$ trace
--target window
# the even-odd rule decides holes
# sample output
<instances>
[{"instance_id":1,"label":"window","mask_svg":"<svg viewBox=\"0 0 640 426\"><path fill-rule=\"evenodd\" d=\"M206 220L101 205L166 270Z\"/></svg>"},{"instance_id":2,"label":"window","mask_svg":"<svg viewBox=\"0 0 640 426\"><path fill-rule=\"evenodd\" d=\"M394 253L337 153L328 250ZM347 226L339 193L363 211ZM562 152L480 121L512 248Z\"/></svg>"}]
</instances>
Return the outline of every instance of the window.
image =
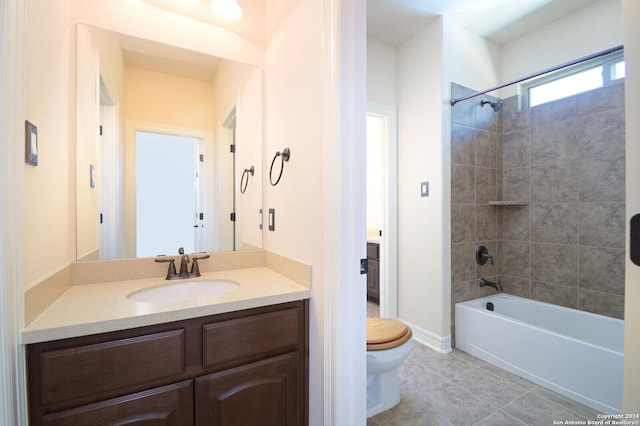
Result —
<instances>
[{"instance_id":1,"label":"window","mask_svg":"<svg viewBox=\"0 0 640 426\"><path fill-rule=\"evenodd\" d=\"M523 105L531 107L602 87L622 81L625 76L625 65L622 51L601 57L557 71L546 74L539 78L526 82L521 86L524 99Z\"/></svg>"}]
</instances>

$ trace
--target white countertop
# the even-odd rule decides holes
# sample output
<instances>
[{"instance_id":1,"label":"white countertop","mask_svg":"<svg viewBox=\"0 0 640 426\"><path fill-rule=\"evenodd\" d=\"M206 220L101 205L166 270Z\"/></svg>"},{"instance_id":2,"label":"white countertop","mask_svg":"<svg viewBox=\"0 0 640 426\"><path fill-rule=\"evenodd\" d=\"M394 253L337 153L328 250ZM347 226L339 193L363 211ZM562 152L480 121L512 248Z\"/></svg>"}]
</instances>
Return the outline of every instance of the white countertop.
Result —
<instances>
[{"instance_id":1,"label":"white countertop","mask_svg":"<svg viewBox=\"0 0 640 426\"><path fill-rule=\"evenodd\" d=\"M175 283L180 281L167 281L160 277L93 284L74 285L57 299L22 331L22 343L27 344L107 332L180 320L306 299L310 299L310 289L266 267L249 268L205 273L199 279L221 279L234 281L239 284L238 288L223 294L190 301L159 303L134 302L127 299L127 295L134 291L167 283Z\"/></svg>"}]
</instances>

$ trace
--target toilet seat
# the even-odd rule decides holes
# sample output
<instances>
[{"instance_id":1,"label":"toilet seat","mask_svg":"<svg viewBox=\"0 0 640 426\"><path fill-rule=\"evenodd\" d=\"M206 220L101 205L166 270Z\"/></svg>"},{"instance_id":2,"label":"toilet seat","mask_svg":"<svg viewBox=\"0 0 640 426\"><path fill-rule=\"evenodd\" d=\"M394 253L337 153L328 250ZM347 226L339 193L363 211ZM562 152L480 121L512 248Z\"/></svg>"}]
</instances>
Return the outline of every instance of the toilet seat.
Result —
<instances>
[{"instance_id":1,"label":"toilet seat","mask_svg":"<svg viewBox=\"0 0 640 426\"><path fill-rule=\"evenodd\" d=\"M395 348L405 343L412 337L412 330L399 320L384 318L367 318L367 351L383 350Z\"/></svg>"}]
</instances>

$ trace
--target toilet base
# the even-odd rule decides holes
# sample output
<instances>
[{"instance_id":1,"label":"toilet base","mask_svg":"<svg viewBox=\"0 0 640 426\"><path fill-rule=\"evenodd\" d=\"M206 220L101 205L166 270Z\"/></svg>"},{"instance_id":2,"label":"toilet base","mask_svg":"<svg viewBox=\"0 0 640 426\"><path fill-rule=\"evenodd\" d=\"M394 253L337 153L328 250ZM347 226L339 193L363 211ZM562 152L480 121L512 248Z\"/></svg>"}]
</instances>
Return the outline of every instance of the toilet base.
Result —
<instances>
[{"instance_id":1,"label":"toilet base","mask_svg":"<svg viewBox=\"0 0 640 426\"><path fill-rule=\"evenodd\" d=\"M367 378L367 418L374 416L395 406L400 402L400 382L397 368L377 376L369 375Z\"/></svg>"}]
</instances>

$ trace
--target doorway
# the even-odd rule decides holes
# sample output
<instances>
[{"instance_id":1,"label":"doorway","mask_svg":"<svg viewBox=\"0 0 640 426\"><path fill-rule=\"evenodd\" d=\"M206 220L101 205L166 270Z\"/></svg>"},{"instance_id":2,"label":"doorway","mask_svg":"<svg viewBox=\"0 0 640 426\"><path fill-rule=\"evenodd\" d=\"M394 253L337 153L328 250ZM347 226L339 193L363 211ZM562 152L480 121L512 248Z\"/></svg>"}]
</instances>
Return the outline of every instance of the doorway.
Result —
<instances>
[{"instance_id":1,"label":"doorway","mask_svg":"<svg viewBox=\"0 0 640 426\"><path fill-rule=\"evenodd\" d=\"M380 281L379 296L380 316L387 318L397 318L398 282L397 257L397 139L396 110L393 106L369 102L367 116L367 235L379 230L380 256Z\"/></svg>"},{"instance_id":2,"label":"doorway","mask_svg":"<svg viewBox=\"0 0 640 426\"><path fill-rule=\"evenodd\" d=\"M199 174L199 159L202 140L192 137L170 134L136 131L136 257L151 257L160 254L174 254L180 247L184 247L186 254L200 251L199 243L202 218L199 211Z\"/></svg>"}]
</instances>

